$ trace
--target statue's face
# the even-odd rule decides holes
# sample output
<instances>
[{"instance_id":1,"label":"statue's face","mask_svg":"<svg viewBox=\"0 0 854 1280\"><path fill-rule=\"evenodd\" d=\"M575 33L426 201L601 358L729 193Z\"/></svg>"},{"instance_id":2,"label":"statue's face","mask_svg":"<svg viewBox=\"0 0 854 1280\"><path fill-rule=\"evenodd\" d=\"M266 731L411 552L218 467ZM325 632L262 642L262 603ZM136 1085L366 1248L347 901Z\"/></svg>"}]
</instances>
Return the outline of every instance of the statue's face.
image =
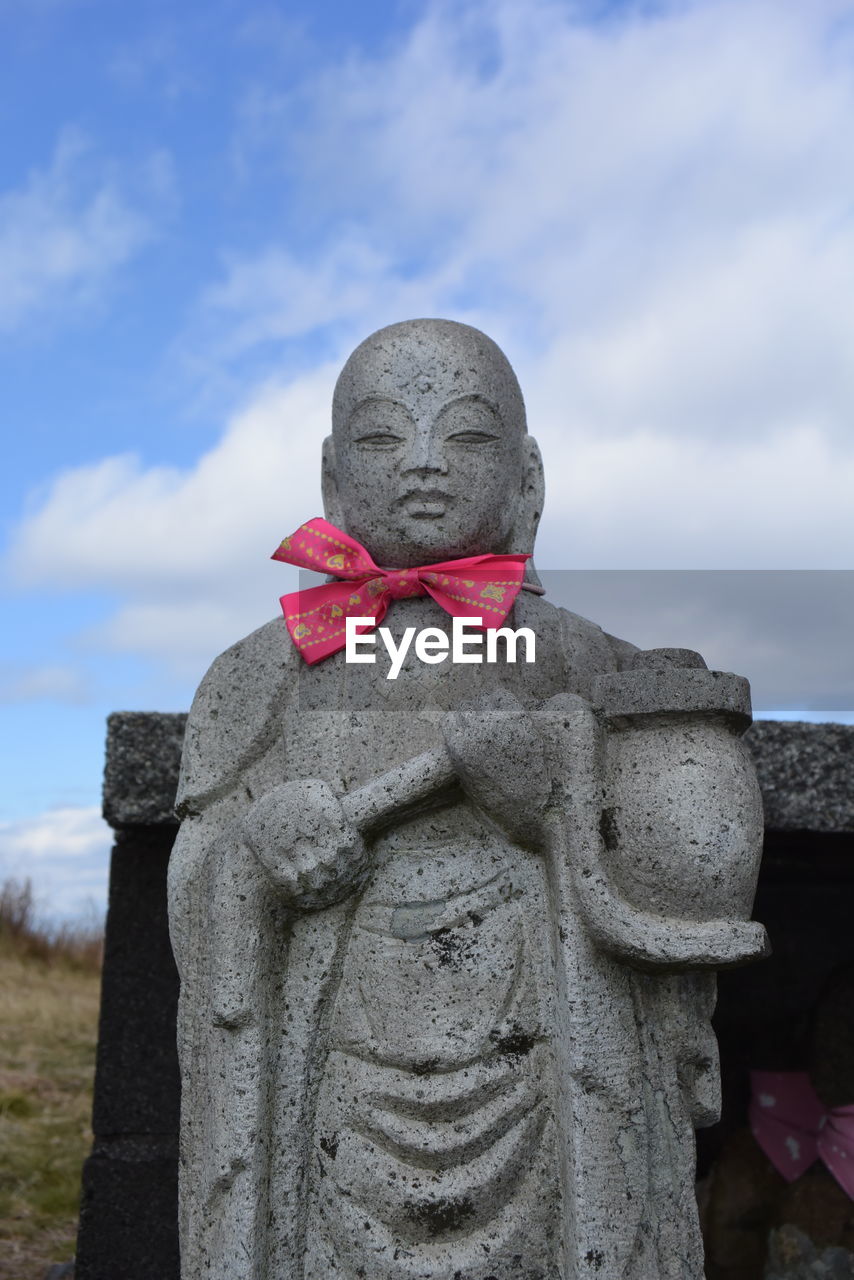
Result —
<instances>
[{"instance_id":1,"label":"statue's face","mask_svg":"<svg viewBox=\"0 0 854 1280\"><path fill-rule=\"evenodd\" d=\"M481 553L513 550L507 545L518 509L523 479L524 420L521 402L508 401L505 366L497 369L488 349L451 331L430 331L429 325L443 322L420 322L426 328L395 326L368 343L350 360L336 394L335 447L335 487L345 529L366 546L377 563L395 568Z\"/></svg>"}]
</instances>

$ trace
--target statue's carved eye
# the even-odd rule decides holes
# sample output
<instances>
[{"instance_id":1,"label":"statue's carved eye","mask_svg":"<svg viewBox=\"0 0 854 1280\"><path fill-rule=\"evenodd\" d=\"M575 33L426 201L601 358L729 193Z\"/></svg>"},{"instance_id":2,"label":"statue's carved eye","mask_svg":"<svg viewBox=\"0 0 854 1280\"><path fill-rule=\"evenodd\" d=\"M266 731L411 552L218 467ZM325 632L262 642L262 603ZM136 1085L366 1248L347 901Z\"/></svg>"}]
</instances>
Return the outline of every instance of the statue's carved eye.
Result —
<instances>
[{"instance_id":1,"label":"statue's carved eye","mask_svg":"<svg viewBox=\"0 0 854 1280\"><path fill-rule=\"evenodd\" d=\"M455 444L474 445L481 445L490 443L498 439L496 435L483 431L471 429L454 432L447 439Z\"/></svg>"},{"instance_id":2,"label":"statue's carved eye","mask_svg":"<svg viewBox=\"0 0 854 1280\"><path fill-rule=\"evenodd\" d=\"M402 442L402 437L392 432L380 431L373 431L356 437L355 443L369 449L393 449Z\"/></svg>"}]
</instances>

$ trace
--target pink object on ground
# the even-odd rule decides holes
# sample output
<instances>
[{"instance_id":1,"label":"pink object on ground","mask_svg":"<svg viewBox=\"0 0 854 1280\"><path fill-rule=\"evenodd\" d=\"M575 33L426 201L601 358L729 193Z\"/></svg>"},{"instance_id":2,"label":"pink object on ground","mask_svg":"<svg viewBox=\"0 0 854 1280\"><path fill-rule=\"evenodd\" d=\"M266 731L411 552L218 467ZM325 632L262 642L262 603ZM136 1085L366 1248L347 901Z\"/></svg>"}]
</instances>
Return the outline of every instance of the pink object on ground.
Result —
<instances>
[{"instance_id":1,"label":"pink object on ground","mask_svg":"<svg viewBox=\"0 0 854 1280\"><path fill-rule=\"evenodd\" d=\"M752 1095L749 1110L749 1124L754 1137L779 1172L790 1182L796 1179L817 1159L821 1159L848 1195L854 1200L854 1105L828 1109L819 1101L806 1072L771 1072L751 1071Z\"/></svg>"},{"instance_id":2,"label":"pink object on ground","mask_svg":"<svg viewBox=\"0 0 854 1280\"><path fill-rule=\"evenodd\" d=\"M380 625L392 600L428 594L452 616L478 617L482 628L497 628L504 622L522 586L527 554L486 554L401 570L379 568L362 545L322 518L312 518L281 543L271 558L344 579L282 596L280 600L289 634L304 660L312 665L345 647L345 621L348 616L372 617L372 625L358 628L360 633Z\"/></svg>"}]
</instances>

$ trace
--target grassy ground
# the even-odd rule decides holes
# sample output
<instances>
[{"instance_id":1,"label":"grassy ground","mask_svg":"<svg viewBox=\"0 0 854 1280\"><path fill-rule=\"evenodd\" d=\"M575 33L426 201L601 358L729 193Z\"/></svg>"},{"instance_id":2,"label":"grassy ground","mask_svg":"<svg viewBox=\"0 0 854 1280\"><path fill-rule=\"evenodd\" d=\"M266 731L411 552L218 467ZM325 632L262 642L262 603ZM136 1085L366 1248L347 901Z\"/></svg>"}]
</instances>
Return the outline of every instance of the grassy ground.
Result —
<instances>
[{"instance_id":1,"label":"grassy ground","mask_svg":"<svg viewBox=\"0 0 854 1280\"><path fill-rule=\"evenodd\" d=\"M0 892L0 1280L42 1280L49 1263L71 1260L74 1252L81 1168L91 1144L91 1103L100 984L98 939L89 931L50 933L33 925L31 904L26 906L27 886L5 886Z\"/></svg>"}]
</instances>

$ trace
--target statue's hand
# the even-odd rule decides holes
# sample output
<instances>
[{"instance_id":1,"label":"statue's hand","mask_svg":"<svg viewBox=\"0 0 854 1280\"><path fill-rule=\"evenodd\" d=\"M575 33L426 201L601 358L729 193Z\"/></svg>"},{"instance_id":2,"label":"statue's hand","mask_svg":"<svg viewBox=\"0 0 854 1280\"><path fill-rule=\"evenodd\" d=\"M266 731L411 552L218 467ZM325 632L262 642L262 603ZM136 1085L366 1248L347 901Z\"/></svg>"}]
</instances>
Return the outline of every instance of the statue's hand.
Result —
<instances>
[{"instance_id":1,"label":"statue's hand","mask_svg":"<svg viewBox=\"0 0 854 1280\"><path fill-rule=\"evenodd\" d=\"M457 775L467 794L517 842L530 847L536 847L542 840L542 818L551 790L541 737L532 717L509 691L501 689L490 696L464 705L445 716L442 725L443 735Z\"/></svg>"},{"instance_id":2,"label":"statue's hand","mask_svg":"<svg viewBox=\"0 0 854 1280\"><path fill-rule=\"evenodd\" d=\"M348 821L336 796L324 780L308 779L281 784L254 803L243 819L243 837L286 902L303 910L313 910L332 905L360 887L367 867L367 856L361 836Z\"/></svg>"}]
</instances>

